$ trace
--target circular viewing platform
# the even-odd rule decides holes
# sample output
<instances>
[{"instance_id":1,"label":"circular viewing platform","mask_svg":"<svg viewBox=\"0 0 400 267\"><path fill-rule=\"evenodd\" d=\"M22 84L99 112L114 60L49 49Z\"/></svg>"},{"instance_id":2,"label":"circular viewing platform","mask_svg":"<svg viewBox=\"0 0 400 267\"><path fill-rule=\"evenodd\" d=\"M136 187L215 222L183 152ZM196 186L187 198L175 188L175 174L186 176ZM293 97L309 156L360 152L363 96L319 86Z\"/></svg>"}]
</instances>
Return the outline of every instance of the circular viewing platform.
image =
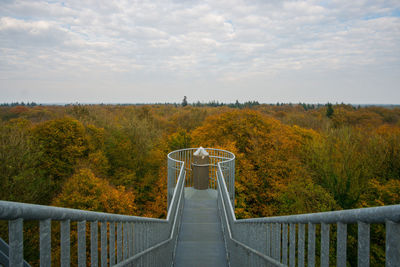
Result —
<instances>
[{"instance_id":1,"label":"circular viewing platform","mask_svg":"<svg viewBox=\"0 0 400 267\"><path fill-rule=\"evenodd\" d=\"M168 201L171 197L181 171L185 171L185 187L193 187L197 188L195 179L199 176L196 172L196 166L198 171L201 167L209 168L206 172L206 184L204 189L217 189L217 179L218 171L223 176L232 200L234 199L235 163L235 155L227 150L211 148L204 148L203 151L205 156L201 161L200 165L196 159L195 151L199 152L199 148L187 148L170 152L167 157L168 159ZM203 176L204 172L204 168L201 171ZM199 154L200 157L203 155Z\"/></svg>"}]
</instances>

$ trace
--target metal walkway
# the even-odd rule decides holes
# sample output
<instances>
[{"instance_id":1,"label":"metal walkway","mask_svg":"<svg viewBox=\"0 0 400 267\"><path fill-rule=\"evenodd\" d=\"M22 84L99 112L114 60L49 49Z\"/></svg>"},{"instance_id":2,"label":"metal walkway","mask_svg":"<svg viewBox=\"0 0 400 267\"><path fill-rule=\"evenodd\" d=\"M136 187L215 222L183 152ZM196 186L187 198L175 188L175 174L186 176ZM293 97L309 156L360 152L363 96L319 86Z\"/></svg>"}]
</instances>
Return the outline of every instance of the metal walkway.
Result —
<instances>
[{"instance_id":1,"label":"metal walkway","mask_svg":"<svg viewBox=\"0 0 400 267\"><path fill-rule=\"evenodd\" d=\"M223 236L220 219L217 206L217 191L212 189L204 190L198 190L188 187L185 190L185 199L181 227L178 239L175 260L175 267L201 267L205 266L209 267L216 266L220 267L227 266L226 252L224 244Z\"/></svg>"}]
</instances>

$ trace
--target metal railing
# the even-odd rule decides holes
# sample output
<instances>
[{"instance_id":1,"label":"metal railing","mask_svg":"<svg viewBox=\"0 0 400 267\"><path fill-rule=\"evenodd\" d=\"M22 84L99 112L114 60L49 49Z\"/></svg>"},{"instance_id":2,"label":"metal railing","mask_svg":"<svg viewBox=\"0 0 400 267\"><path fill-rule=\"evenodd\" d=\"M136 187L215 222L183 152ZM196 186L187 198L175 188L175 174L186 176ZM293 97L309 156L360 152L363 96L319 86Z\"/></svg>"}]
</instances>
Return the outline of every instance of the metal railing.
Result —
<instances>
[{"instance_id":1,"label":"metal railing","mask_svg":"<svg viewBox=\"0 0 400 267\"><path fill-rule=\"evenodd\" d=\"M86 237L88 233L86 226L90 225L90 266L99 266L99 257L101 266L155 266L171 266L173 262L177 239L183 207L184 200L185 162L176 162L177 171L171 174L176 183L172 195L166 220L141 217L120 215L46 206L4 201L0 201L0 220L9 220L9 245L8 266L22 267L24 262L23 253L23 227L24 221L39 221L40 229L39 233L40 239L40 266L51 266L52 249L51 244L51 231L52 221L60 221L60 266L71 266L71 222L77 222L77 240L78 244L77 259L78 266L86 266L87 258ZM100 227L100 248L99 245L99 225Z\"/></svg>"},{"instance_id":2,"label":"metal railing","mask_svg":"<svg viewBox=\"0 0 400 267\"><path fill-rule=\"evenodd\" d=\"M321 266L330 266L330 257L335 257L330 252L330 233L332 233L331 225L335 225L336 231L336 266L347 266L347 224L358 224L358 266L370 266L370 225L375 223L386 224L385 248L386 266L400 266L400 205L395 205L378 207L297 215L237 220L234 211L234 204L231 200L225 177L225 162L219 162L217 171L218 191L218 205L221 218L228 260L231 266L314 266L319 261ZM316 246L320 242L320 257L316 259ZM320 227L320 236L315 231ZM307 249L306 246L306 231L307 233Z\"/></svg>"},{"instance_id":3,"label":"metal railing","mask_svg":"<svg viewBox=\"0 0 400 267\"><path fill-rule=\"evenodd\" d=\"M329 266L331 257L335 257L330 252L331 236L336 237L336 266L347 266L347 224L358 224L358 266L370 266L370 225L379 223L386 225L385 246L386 266L400 266L400 205L298 215L236 220L234 209L235 157L233 153L224 150L207 148L210 158L210 176L209 188L218 189L218 203L228 260L231 266L306 266L315 266L319 261L322 266ZM195 148L174 151L168 154L168 212L166 220L112 214L3 201L0 201L0 220L9 220L9 253L2 258L8 257L8 266L23 266L23 221L37 220L40 226L40 266L50 266L52 253L51 244L51 233L52 221L60 221L60 266L71 266L71 223L77 223L77 266L86 266L89 254L91 266L117 266L172 266L173 262L184 202L184 187L193 185L191 165ZM90 252L87 256L86 239L90 235ZM316 244L320 244L320 256L316 255Z\"/></svg>"},{"instance_id":4,"label":"metal railing","mask_svg":"<svg viewBox=\"0 0 400 267\"><path fill-rule=\"evenodd\" d=\"M235 191L235 155L228 151L220 149L209 148L205 148L209 155L210 160L209 167L209 188L213 189L217 189L217 177L216 173L218 168L217 163L224 162L224 164L220 167L224 174L225 183L226 183L231 201L234 203ZM172 193L176 183L176 174L179 170L181 162L184 162L186 174L185 187L193 187L193 176L192 172L193 156L194 152L199 148L187 148L170 152L168 155L168 202L169 204L172 197Z\"/></svg>"}]
</instances>

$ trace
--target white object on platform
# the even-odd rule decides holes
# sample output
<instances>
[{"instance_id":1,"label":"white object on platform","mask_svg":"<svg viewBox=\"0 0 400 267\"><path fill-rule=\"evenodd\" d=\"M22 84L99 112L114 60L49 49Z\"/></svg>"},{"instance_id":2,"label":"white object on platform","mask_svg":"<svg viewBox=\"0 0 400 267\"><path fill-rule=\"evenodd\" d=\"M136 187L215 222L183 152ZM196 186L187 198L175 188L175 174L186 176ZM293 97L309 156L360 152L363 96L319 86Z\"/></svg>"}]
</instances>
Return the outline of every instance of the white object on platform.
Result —
<instances>
[{"instance_id":1,"label":"white object on platform","mask_svg":"<svg viewBox=\"0 0 400 267\"><path fill-rule=\"evenodd\" d=\"M197 156L201 156L202 158L203 160L205 156L209 156L209 154L204 148L200 146L194 153L193 155Z\"/></svg>"}]
</instances>

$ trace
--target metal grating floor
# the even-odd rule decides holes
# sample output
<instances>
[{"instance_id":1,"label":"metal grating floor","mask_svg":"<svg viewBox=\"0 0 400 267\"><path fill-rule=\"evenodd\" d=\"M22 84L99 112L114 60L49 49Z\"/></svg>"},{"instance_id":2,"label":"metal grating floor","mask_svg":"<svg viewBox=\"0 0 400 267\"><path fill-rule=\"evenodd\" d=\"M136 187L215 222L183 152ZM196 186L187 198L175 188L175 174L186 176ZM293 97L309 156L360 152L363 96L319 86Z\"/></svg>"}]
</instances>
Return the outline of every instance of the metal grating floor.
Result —
<instances>
[{"instance_id":1,"label":"metal grating floor","mask_svg":"<svg viewBox=\"0 0 400 267\"><path fill-rule=\"evenodd\" d=\"M179 267L201 267L205 266L210 267L216 266L220 267L227 266L226 254L221 226L220 218L218 213L217 202L217 191L212 189L204 190L198 190L191 188L185 188L185 201L180 232L179 234L174 266Z\"/></svg>"}]
</instances>

